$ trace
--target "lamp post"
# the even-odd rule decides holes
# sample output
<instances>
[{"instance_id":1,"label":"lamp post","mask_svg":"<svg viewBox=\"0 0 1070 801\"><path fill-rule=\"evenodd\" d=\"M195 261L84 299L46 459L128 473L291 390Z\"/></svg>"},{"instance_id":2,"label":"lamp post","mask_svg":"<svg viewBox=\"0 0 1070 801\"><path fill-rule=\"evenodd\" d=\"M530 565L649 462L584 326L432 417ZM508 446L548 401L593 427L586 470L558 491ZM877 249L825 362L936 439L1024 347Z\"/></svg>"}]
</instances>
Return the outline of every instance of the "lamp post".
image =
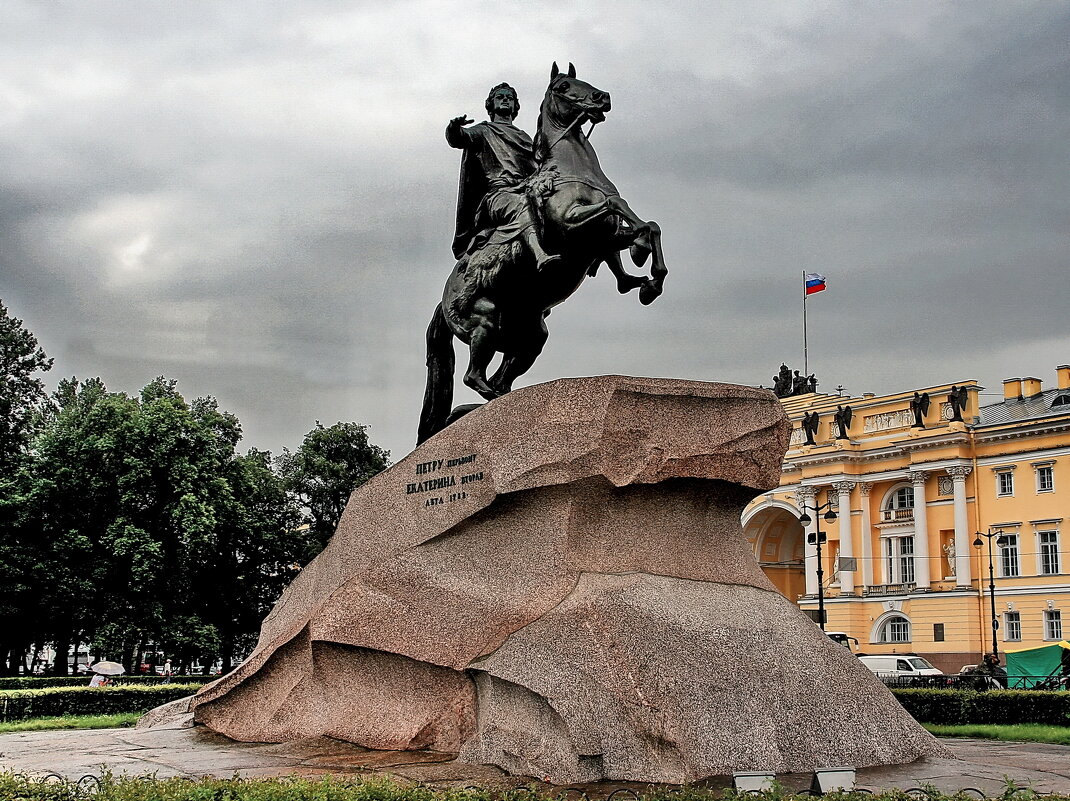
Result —
<instances>
[{"instance_id":1,"label":"lamp post","mask_svg":"<svg viewBox=\"0 0 1070 801\"><path fill-rule=\"evenodd\" d=\"M815 532L808 535L807 542L811 545L816 545L817 551L817 581L819 612L819 624L822 630L825 630L824 592L823 583L823 577L824 573L822 561L821 547L825 539L825 535L820 528L820 518L817 519ZM799 519L800 524L805 527L810 525L813 520L807 513L807 509L818 515L823 510L827 510L823 516L826 522L833 522L838 518L829 501L824 504L809 506L803 505L803 513Z\"/></svg>"},{"instance_id":2,"label":"lamp post","mask_svg":"<svg viewBox=\"0 0 1070 801\"><path fill-rule=\"evenodd\" d=\"M997 546L1002 547L1006 544L1007 540L1002 529L990 530L986 532L976 532L976 537L972 545L979 550L983 545L982 536L988 541L988 564L990 581L989 582L991 608L992 654L997 663L999 658L997 638L997 633L999 626L996 609L994 574L994 561L992 540L995 538Z\"/></svg>"}]
</instances>

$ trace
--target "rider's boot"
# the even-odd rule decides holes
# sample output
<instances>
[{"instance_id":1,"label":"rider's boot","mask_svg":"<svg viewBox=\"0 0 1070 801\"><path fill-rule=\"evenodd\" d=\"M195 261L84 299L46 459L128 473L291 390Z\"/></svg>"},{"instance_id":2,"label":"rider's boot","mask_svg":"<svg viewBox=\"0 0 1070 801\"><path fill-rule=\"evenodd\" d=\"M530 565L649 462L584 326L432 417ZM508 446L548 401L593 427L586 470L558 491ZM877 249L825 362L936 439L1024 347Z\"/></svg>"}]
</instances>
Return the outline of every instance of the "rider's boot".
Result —
<instances>
[{"instance_id":1,"label":"rider's boot","mask_svg":"<svg viewBox=\"0 0 1070 801\"><path fill-rule=\"evenodd\" d=\"M538 238L534 231L529 230L525 236L525 240L533 254L535 258L537 272L541 272L550 265L560 262L562 258L560 255L550 254L545 251L538 240Z\"/></svg>"}]
</instances>

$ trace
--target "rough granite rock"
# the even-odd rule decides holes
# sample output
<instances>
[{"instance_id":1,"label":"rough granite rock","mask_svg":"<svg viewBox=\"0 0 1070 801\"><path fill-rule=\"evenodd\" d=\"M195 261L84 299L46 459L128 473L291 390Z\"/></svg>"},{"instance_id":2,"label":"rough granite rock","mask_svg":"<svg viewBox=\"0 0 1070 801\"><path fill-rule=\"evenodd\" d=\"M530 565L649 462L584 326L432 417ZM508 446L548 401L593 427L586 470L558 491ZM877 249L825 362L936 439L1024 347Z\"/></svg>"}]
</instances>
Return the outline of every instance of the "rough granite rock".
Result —
<instances>
[{"instance_id":1,"label":"rough granite rock","mask_svg":"<svg viewBox=\"0 0 1070 801\"><path fill-rule=\"evenodd\" d=\"M160 727L165 726L183 728L192 728L194 724L191 704L194 696L190 695L161 705L149 711L137 720L134 727L139 729Z\"/></svg>"},{"instance_id":2,"label":"rough granite rock","mask_svg":"<svg viewBox=\"0 0 1070 801\"><path fill-rule=\"evenodd\" d=\"M773 393L739 386L663 379L610 376L562 380L515 391L466 415L355 492L330 543L296 578L264 622L257 648L237 670L200 691L194 701L195 720L237 740L278 742L325 735L380 749L431 749L563 784L601 779L682 783L739 770L797 771L830 766L892 764L945 753L856 658L826 637L766 580L742 536L739 513L752 497L776 486L791 427Z\"/></svg>"}]
</instances>

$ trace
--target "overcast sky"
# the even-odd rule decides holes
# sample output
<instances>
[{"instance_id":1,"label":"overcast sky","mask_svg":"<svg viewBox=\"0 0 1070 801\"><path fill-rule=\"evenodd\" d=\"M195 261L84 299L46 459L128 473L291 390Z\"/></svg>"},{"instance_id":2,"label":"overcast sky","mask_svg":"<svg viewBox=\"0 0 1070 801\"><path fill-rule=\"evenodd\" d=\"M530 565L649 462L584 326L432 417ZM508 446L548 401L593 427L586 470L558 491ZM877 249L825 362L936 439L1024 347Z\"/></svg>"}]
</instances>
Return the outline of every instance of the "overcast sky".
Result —
<instances>
[{"instance_id":1,"label":"overcast sky","mask_svg":"<svg viewBox=\"0 0 1070 801\"><path fill-rule=\"evenodd\" d=\"M178 379L186 398L210 394L242 420L246 447L295 448L315 422L360 421L396 461L413 445L424 380L424 331L448 274L459 156L443 139L444 123L460 113L482 120L487 89L505 79L520 90L520 126L532 133L552 61L576 63L580 77L613 94L613 111L591 137L606 171L638 214L661 223L669 272L665 294L650 308L617 293L605 270L550 316L548 349L518 386L569 376L620 373L768 385L782 360L802 369L801 272L822 272L830 288L809 301L809 363L825 390L886 393L975 377L998 395L1002 378L1027 374L1053 382L1055 365L1070 362L1070 5L1062 2L612 2L328 2L4 0L0 7L0 297L57 361L48 378L101 376L110 389L134 392L158 374ZM478 400L462 386L456 403Z\"/></svg>"}]
</instances>

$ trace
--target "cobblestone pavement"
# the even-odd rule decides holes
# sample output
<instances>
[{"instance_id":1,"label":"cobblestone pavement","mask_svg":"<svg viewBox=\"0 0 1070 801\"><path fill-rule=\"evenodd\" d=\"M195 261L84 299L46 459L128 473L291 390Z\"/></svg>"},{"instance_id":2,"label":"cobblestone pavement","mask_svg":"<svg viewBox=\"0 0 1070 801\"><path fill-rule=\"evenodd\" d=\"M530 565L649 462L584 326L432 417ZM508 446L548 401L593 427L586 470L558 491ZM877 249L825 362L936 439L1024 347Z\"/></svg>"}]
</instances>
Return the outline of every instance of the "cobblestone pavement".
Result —
<instances>
[{"instance_id":1,"label":"cobblestone pavement","mask_svg":"<svg viewBox=\"0 0 1070 801\"><path fill-rule=\"evenodd\" d=\"M54 772L73 780L106 768L117 774L170 776L266 776L342 774L387 777L403 783L419 782L440 786L480 786L497 789L520 786L548 787L530 778L510 777L497 768L455 763L450 755L438 753L372 751L329 738L315 738L282 744L237 743L200 727L163 726L155 728L34 732L0 734L0 770L39 774ZM969 740L946 740L957 759L926 759L907 765L859 770L857 786L872 789L933 785L944 792L973 787L989 795L999 795L1009 779L1042 792L1070 793L1070 746ZM649 785L609 782L575 787L596 798L626 786L640 791ZM809 785L809 776L791 775L778 778L789 787L800 790ZM702 783L712 787L724 786L730 780L718 777Z\"/></svg>"}]
</instances>

